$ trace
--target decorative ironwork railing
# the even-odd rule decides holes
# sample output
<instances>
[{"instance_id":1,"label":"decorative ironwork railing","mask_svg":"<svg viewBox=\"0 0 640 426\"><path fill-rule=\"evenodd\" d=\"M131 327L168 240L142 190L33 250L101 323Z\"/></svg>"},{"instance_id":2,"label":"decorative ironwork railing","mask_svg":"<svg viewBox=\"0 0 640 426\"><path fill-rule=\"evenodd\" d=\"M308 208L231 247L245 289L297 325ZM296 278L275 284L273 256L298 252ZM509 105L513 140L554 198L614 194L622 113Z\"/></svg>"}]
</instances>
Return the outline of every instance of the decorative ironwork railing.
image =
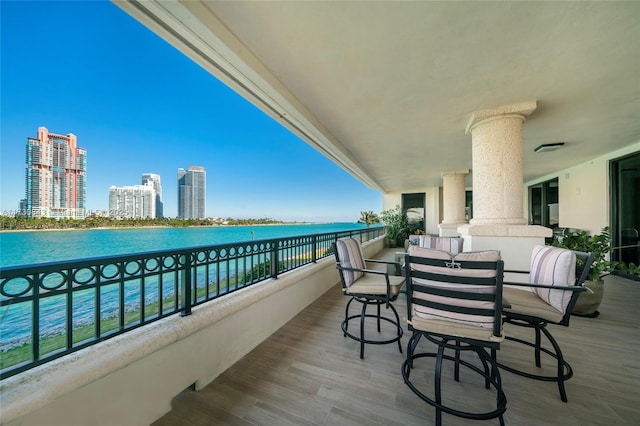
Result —
<instances>
[{"instance_id":1,"label":"decorative ironwork railing","mask_svg":"<svg viewBox=\"0 0 640 426\"><path fill-rule=\"evenodd\" d=\"M356 230L180 249L12 267L0 268L0 380L107 339L174 314L189 315L193 306L209 301L310 263L333 254L332 245L338 238L357 237L363 242L385 235L382 227Z\"/></svg>"}]
</instances>

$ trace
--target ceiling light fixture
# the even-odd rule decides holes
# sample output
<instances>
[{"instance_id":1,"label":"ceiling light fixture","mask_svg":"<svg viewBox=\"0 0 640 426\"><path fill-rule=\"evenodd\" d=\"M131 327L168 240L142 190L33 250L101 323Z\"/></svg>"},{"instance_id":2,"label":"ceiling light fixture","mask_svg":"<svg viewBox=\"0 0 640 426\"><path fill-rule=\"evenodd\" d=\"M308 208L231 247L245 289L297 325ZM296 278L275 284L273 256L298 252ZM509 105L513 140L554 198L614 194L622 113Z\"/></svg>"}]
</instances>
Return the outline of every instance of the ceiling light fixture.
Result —
<instances>
[{"instance_id":1,"label":"ceiling light fixture","mask_svg":"<svg viewBox=\"0 0 640 426\"><path fill-rule=\"evenodd\" d=\"M554 151L560 148L564 145L564 142L558 142L560 143L543 144L539 146L534 150L536 153L541 152L547 152Z\"/></svg>"}]
</instances>

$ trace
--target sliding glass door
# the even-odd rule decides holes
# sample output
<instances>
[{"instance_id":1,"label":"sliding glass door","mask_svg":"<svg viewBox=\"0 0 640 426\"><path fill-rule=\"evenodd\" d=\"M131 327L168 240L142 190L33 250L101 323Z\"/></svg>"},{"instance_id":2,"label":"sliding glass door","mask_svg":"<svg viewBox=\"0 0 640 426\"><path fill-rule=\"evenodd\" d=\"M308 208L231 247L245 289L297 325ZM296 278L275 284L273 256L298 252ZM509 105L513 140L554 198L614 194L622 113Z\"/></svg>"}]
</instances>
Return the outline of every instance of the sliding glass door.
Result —
<instances>
[{"instance_id":1,"label":"sliding glass door","mask_svg":"<svg viewBox=\"0 0 640 426\"><path fill-rule=\"evenodd\" d=\"M611 161L610 165L611 181L611 199L612 237L613 247L620 247L615 249L612 256L613 260L623 261L628 264L632 262L636 265L640 265L640 240L639 236L640 228L640 153L636 153Z\"/></svg>"},{"instance_id":2,"label":"sliding glass door","mask_svg":"<svg viewBox=\"0 0 640 426\"><path fill-rule=\"evenodd\" d=\"M407 215L410 228L413 230L419 229L423 231L425 230L425 193L411 193L407 194L402 194L402 212Z\"/></svg>"}]
</instances>

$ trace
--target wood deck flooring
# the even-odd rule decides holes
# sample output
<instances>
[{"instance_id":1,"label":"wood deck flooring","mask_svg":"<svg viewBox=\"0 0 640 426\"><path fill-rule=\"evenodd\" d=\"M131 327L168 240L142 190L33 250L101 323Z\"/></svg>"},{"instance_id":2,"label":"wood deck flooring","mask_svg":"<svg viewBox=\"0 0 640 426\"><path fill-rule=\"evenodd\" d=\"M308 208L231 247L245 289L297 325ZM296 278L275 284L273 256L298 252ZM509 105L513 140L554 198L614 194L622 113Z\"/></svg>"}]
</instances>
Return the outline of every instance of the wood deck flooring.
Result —
<instances>
[{"instance_id":1,"label":"wood deck flooring","mask_svg":"<svg viewBox=\"0 0 640 426\"><path fill-rule=\"evenodd\" d=\"M172 411L155 422L153 426L232 425L429 425L434 423L434 409L415 396L402 381L400 365L404 358L396 344L366 346L364 359L360 360L358 343L343 336L340 327L348 299L342 295L339 286L335 286L283 327L199 392L187 390L174 398ZM600 308L600 316L594 319L573 317L569 327L550 326L574 372L574 376L566 385L569 403L561 402L555 383L530 380L507 372L502 372L503 387L508 399L504 422L509 425L640 425L640 283L607 276L604 300ZM461 382L445 381L446 398L464 408L493 403L494 394L484 388L472 371L461 369ZM501 362L524 366L533 364L531 349L508 341L498 353ZM416 367L411 379L428 386L432 383L430 365L422 369ZM478 423L443 414L444 425L465 425ZM406 312L406 299L402 296L394 303L402 317ZM505 332L512 335L527 336L521 329L506 325ZM543 359L545 372L553 367L548 359ZM403 353L409 337L406 333L402 339ZM480 424L499 424L495 418ZM380 257L390 255L387 250Z\"/></svg>"}]
</instances>

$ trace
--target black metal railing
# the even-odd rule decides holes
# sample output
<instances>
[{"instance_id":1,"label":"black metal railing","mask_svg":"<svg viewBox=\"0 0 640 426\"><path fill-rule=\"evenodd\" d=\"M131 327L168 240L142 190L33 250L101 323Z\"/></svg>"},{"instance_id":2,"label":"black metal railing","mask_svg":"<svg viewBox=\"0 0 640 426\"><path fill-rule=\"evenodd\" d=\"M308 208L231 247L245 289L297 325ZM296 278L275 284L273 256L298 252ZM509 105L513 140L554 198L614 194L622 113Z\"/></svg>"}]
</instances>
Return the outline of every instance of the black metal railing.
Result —
<instances>
[{"instance_id":1,"label":"black metal railing","mask_svg":"<svg viewBox=\"0 0 640 426\"><path fill-rule=\"evenodd\" d=\"M161 251L22 266L0 268L0 324L2 331L0 338L0 380L109 338L174 314L190 315L192 307L222 296L332 255L332 245L338 238L355 237L363 242L385 235L382 226L356 230Z\"/></svg>"}]
</instances>

